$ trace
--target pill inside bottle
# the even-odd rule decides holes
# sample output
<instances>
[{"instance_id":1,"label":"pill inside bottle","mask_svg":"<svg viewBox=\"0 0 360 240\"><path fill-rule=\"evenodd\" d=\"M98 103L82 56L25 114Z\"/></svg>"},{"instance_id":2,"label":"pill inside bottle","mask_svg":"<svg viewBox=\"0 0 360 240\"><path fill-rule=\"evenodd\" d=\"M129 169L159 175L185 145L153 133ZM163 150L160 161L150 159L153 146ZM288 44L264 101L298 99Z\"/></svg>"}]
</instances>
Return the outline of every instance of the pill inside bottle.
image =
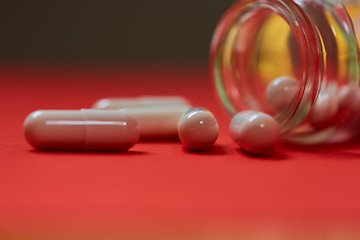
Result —
<instances>
[{"instance_id":1,"label":"pill inside bottle","mask_svg":"<svg viewBox=\"0 0 360 240\"><path fill-rule=\"evenodd\" d=\"M26 119L24 123L24 134L27 141L30 145L37 149L44 150L63 150L108 151L122 151L132 148L139 138L139 125L137 119L124 110L103 110L83 109L81 110L41 110L31 113Z\"/></svg>"},{"instance_id":2,"label":"pill inside bottle","mask_svg":"<svg viewBox=\"0 0 360 240\"><path fill-rule=\"evenodd\" d=\"M277 78L268 85L267 88L266 94L267 100L270 106L275 110L280 111L287 107L293 100L295 96L298 89L298 82L295 80L289 77L284 76L284 77Z\"/></svg>"}]
</instances>

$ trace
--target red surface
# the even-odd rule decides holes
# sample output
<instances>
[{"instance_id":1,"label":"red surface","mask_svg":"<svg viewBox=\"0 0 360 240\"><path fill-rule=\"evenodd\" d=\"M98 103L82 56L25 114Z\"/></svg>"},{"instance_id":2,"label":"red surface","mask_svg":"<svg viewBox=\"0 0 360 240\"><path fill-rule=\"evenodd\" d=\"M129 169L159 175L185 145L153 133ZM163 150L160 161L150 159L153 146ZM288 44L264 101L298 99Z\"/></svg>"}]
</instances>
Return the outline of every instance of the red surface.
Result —
<instances>
[{"instance_id":1,"label":"red surface","mask_svg":"<svg viewBox=\"0 0 360 240\"><path fill-rule=\"evenodd\" d=\"M241 219L254 218L294 218L357 219L360 215L360 144L355 144L334 148L293 149L278 147L270 157L255 157L244 154L232 143L228 131L229 118L218 102L208 76L206 67L153 67L69 67L7 66L0 69L2 118L0 128L0 224L11 223L33 224L37 221L96 221L100 219L113 219L120 220L128 218L149 219L160 217L182 218L187 217L214 219L231 218ZM22 122L29 113L38 109L74 109L90 107L96 100L105 97L131 97L143 95L184 95L195 105L210 109L218 119L221 133L215 147L211 151L204 153L187 152L179 142L138 143L131 151L124 153L50 152L39 152L32 149L25 141L22 134Z\"/></svg>"}]
</instances>

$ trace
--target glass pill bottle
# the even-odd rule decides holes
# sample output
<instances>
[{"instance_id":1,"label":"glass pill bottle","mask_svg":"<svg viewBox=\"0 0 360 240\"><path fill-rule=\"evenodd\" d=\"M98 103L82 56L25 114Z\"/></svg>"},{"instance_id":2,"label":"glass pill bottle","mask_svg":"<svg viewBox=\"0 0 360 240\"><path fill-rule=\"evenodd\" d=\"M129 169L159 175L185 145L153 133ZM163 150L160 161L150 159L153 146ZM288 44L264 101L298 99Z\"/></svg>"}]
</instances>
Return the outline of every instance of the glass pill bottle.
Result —
<instances>
[{"instance_id":1,"label":"glass pill bottle","mask_svg":"<svg viewBox=\"0 0 360 240\"><path fill-rule=\"evenodd\" d=\"M360 36L360 0L240 0L227 11L220 21L214 34L211 47L210 58L211 74L219 95L228 112L233 115L244 110L254 110L266 113L274 117L279 123L284 141L300 144L313 144L345 141L354 137L360 130L360 91L358 87L360 74L359 61L359 46L357 40ZM274 80L285 77L296 81L296 89L291 100L280 110L272 107L267 96L267 88Z\"/></svg>"}]
</instances>

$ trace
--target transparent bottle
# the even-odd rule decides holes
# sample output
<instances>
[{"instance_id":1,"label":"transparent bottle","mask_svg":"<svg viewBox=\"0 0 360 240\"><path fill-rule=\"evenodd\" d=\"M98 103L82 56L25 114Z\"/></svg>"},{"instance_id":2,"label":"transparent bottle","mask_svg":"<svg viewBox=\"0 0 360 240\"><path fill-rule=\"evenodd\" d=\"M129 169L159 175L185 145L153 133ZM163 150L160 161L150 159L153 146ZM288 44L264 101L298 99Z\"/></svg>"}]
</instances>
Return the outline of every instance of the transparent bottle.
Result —
<instances>
[{"instance_id":1,"label":"transparent bottle","mask_svg":"<svg viewBox=\"0 0 360 240\"><path fill-rule=\"evenodd\" d=\"M357 40L360 36L360 0L240 0L229 9L220 21L214 34L210 54L210 63L211 73L219 95L226 108L232 115L244 110L257 110L273 116L279 122L284 140L301 144L310 144L345 141L355 136L359 131L357 127L360 123L360 90L358 90L360 72L359 61L359 49ZM273 80L284 76L292 78L299 83L293 99L285 108L279 111L273 109L266 98L266 88ZM321 124L314 126L311 119L320 114L315 108L317 102L323 94L330 94L332 110L335 114ZM358 96L351 99L352 107L343 107L339 102L341 91L345 87L357 89Z\"/></svg>"}]
</instances>

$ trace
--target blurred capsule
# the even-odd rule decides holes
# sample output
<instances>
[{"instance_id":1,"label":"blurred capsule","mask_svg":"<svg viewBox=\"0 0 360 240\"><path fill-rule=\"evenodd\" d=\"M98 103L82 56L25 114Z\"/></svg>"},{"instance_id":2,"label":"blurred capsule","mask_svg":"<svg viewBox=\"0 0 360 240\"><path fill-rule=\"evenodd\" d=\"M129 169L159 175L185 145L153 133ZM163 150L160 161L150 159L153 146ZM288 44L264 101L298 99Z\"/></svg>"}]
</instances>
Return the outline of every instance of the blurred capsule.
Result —
<instances>
[{"instance_id":1,"label":"blurred capsule","mask_svg":"<svg viewBox=\"0 0 360 240\"><path fill-rule=\"evenodd\" d=\"M94 105L93 108L100 109L119 109L126 108L124 109L135 108L151 107L170 106L185 106L190 107L190 103L186 98L178 96L143 96L145 97L131 98L106 98L98 100Z\"/></svg>"},{"instance_id":2,"label":"blurred capsule","mask_svg":"<svg viewBox=\"0 0 360 240\"><path fill-rule=\"evenodd\" d=\"M178 125L182 116L190 107L189 101L185 98L180 96L143 96L145 97L129 98L105 98L98 101L94 104L94 108L99 109L127 109L132 115L136 117L139 122L140 128L140 140L151 141L157 141L178 139Z\"/></svg>"},{"instance_id":3,"label":"blurred capsule","mask_svg":"<svg viewBox=\"0 0 360 240\"><path fill-rule=\"evenodd\" d=\"M140 140L153 141L178 139L178 126L182 116L185 112L189 110L188 106L181 105L177 106L151 106L147 107L127 108L126 110L132 115L139 121L140 133Z\"/></svg>"}]
</instances>

